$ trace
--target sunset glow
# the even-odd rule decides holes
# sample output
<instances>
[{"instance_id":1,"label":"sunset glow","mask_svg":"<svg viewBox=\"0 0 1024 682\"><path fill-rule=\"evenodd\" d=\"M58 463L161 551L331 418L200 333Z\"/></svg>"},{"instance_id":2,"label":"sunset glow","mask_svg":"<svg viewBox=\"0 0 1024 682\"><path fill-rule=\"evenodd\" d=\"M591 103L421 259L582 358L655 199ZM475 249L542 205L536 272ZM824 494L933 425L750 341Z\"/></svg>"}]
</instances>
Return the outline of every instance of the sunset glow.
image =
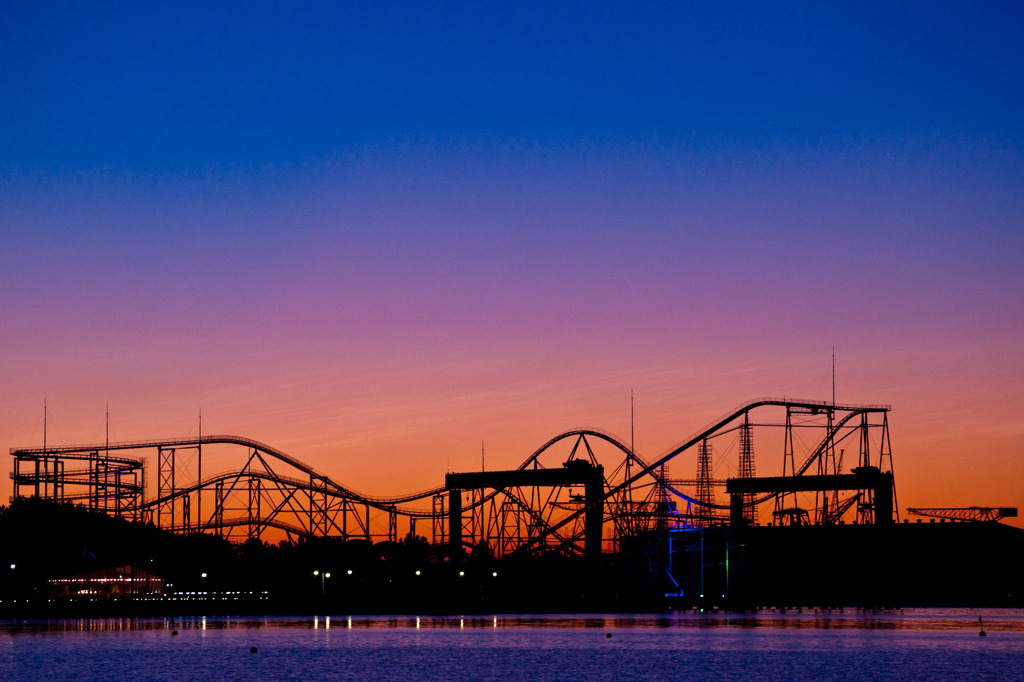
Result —
<instances>
[{"instance_id":1,"label":"sunset glow","mask_svg":"<svg viewBox=\"0 0 1024 682\"><path fill-rule=\"evenodd\" d=\"M400 3L388 12L256 4L242 17L204 4L73 6L15 3L0 31L0 449L43 444L58 445L105 442L124 441L184 436L202 432L241 435L275 446L362 493L397 494L442 485L445 472L480 469L513 469L553 435L582 425L610 431L651 460L738 404L764 396L832 400L845 403L891 404L890 426L899 507L1020 506L1024 471L1024 154L1023 9L1013 4L827 8L657 3L646 7L529 4L492 12L479 7ZM758 474L781 474L782 453L758 449ZM690 477L698 466L692 456L672 466ZM6 504L13 487L5 475L0 502Z\"/></svg>"}]
</instances>

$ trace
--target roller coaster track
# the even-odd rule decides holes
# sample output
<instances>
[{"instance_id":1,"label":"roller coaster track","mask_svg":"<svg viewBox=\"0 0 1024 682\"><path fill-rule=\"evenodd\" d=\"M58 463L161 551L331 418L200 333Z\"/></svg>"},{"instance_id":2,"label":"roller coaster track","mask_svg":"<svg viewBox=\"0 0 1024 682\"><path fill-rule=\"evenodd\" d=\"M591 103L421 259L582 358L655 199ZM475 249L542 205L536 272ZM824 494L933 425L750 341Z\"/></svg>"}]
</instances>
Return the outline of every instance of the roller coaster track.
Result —
<instances>
[{"instance_id":1,"label":"roller coaster track","mask_svg":"<svg viewBox=\"0 0 1024 682\"><path fill-rule=\"evenodd\" d=\"M433 519L437 524L444 513L437 510L417 508L415 502L436 501L446 490L443 485L403 495L368 495L353 490L285 452L253 439L228 434L170 439L120 442L91 445L11 449L16 461L15 472L16 494L19 486L48 485L64 474L63 468L40 474L39 462L63 460L102 462L125 468L142 467L143 460L112 454L136 450L173 450L225 445L247 448L253 452L243 469L208 476L146 500L141 492L132 509L152 515L165 506L213 490L226 494L244 493L243 478L250 487L258 480L285 497L266 518L242 517L225 517L226 507L222 501L219 513L198 521L203 529L242 527L277 528L293 536L314 534L312 507L301 512L293 509L285 513L309 513L309 528L287 522L277 517L286 504L293 505L296 492L305 494L311 506L314 495L366 506L365 534L369 539L369 507L391 515L392 526L396 515L416 519ZM823 401L763 398L746 402L650 461L635 453L630 446L610 433L594 428L580 428L562 432L538 447L516 469L545 468L544 459L560 442L577 439L568 458L595 457L587 438L606 443L625 458L613 475L606 468L605 491L601 500L607 521L617 522L633 512L632 487L660 490L698 507L727 511L728 505L699 500L662 475L666 464L705 440L728 433L727 427L759 407L782 407L790 414L828 415L828 430L794 472L799 477L822 459L827 449L850 435L852 420L857 416L889 412L888 405L841 405ZM482 524L484 505L494 505L499 496L522 513L526 522L540 529L522 544L525 550L552 542L572 544L563 533L594 505L579 504L570 496L568 501L549 496L545 511L533 508L521 491L490 489L479 493L462 510L471 515L479 511ZM324 534L328 526L341 533L336 521L328 517L329 502L318 510ZM275 473L269 463L276 459L295 470L287 476ZM70 485L85 485L84 471L74 470L65 481ZM35 473L18 470L18 464L36 462ZM773 499L779 493L770 493L753 500L754 505ZM62 495L61 500L89 499L89 495ZM256 456L267 471L249 466ZM587 454L576 455L581 442ZM558 510L561 516L555 519L550 510Z\"/></svg>"},{"instance_id":2,"label":"roller coaster track","mask_svg":"<svg viewBox=\"0 0 1024 682\"><path fill-rule=\"evenodd\" d=\"M238 479L242 477L255 478L278 484L284 484L302 491L323 492L323 488L312 486L307 480L260 471L242 472L233 471L213 475L205 478L202 482L193 484L187 487L176 489L173 493L151 500L140 505L140 509L151 509L168 502L172 499L184 496L212 486L219 482L225 482ZM363 496L348 489L335 484L326 478L320 479L332 486L332 491L337 495L362 504L367 504L382 511L396 511L396 505L430 497L444 491L443 487L407 496L389 497L373 497ZM411 509L399 509L402 515L426 518L431 516L430 512Z\"/></svg>"},{"instance_id":3,"label":"roller coaster track","mask_svg":"<svg viewBox=\"0 0 1024 682\"><path fill-rule=\"evenodd\" d=\"M821 454L829 440L856 415L887 412L892 408L887 405L870 405L866 406L840 405L822 401L794 400L763 398L747 402L664 453L656 460L606 492L605 500L647 476L656 476L656 470L684 452L756 408L768 406L803 409L816 413L828 410L849 412L834 426L829 435L804 462L797 475L802 475ZM541 543L549 536L555 534L563 527L576 521L587 510L581 509L552 526L541 536L535 539L533 543ZM663 481L664 486L678 496L698 505L703 504ZM771 493L755 500L755 505L775 497L778 493ZM563 437L559 436L546 443L533 457ZM729 509L728 505L713 505L706 505L716 509Z\"/></svg>"},{"instance_id":4,"label":"roller coaster track","mask_svg":"<svg viewBox=\"0 0 1024 682\"><path fill-rule=\"evenodd\" d=\"M12 456L24 455L49 456L59 455L65 459L87 460L90 456L86 453L143 449L197 447L201 445L235 445L250 448L269 455L326 484L338 495L388 511L392 506L427 498L444 491L444 486L397 496L373 496L361 494L334 481L328 476L299 460L278 449L253 439L231 435L211 435L202 437L136 441L128 441L89 445L40 448L18 448L11 451ZM179 490L192 492L217 481L233 477L235 473L227 473L207 478L202 482ZM105 460L138 464L138 460L103 455ZM143 507L150 507L171 497L165 497L145 503Z\"/></svg>"}]
</instances>

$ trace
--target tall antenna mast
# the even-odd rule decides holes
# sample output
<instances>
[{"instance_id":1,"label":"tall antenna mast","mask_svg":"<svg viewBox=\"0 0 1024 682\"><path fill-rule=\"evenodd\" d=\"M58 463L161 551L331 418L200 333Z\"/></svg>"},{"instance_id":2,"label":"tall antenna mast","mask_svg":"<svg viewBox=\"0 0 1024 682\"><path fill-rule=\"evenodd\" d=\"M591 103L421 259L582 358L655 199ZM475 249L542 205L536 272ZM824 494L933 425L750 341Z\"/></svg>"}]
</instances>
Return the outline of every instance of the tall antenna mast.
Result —
<instances>
[{"instance_id":1,"label":"tall antenna mast","mask_svg":"<svg viewBox=\"0 0 1024 682\"><path fill-rule=\"evenodd\" d=\"M484 442L482 439L481 444L481 461L482 471L486 472L485 463L485 455Z\"/></svg>"},{"instance_id":2,"label":"tall antenna mast","mask_svg":"<svg viewBox=\"0 0 1024 682\"><path fill-rule=\"evenodd\" d=\"M46 452L47 442L47 400L44 396L44 428L43 449L44 453Z\"/></svg>"},{"instance_id":3,"label":"tall antenna mast","mask_svg":"<svg viewBox=\"0 0 1024 682\"><path fill-rule=\"evenodd\" d=\"M202 498L202 414L200 406L199 413L199 435L197 451L197 491L196 495L197 509L197 523L202 524L201 502Z\"/></svg>"},{"instance_id":4,"label":"tall antenna mast","mask_svg":"<svg viewBox=\"0 0 1024 682\"><path fill-rule=\"evenodd\" d=\"M835 351L833 346L832 353L832 404L834 408L836 404L835 391Z\"/></svg>"},{"instance_id":5,"label":"tall antenna mast","mask_svg":"<svg viewBox=\"0 0 1024 682\"><path fill-rule=\"evenodd\" d=\"M105 425L105 450L109 456L109 402L106 406Z\"/></svg>"},{"instance_id":6,"label":"tall antenna mast","mask_svg":"<svg viewBox=\"0 0 1024 682\"><path fill-rule=\"evenodd\" d=\"M631 477L631 468L632 461L635 457L634 442L634 396L632 388L630 394L630 426L631 430L630 435L630 452L626 459L625 470L625 477L628 482ZM630 503L632 500L632 488L630 483L626 487L626 498Z\"/></svg>"}]
</instances>

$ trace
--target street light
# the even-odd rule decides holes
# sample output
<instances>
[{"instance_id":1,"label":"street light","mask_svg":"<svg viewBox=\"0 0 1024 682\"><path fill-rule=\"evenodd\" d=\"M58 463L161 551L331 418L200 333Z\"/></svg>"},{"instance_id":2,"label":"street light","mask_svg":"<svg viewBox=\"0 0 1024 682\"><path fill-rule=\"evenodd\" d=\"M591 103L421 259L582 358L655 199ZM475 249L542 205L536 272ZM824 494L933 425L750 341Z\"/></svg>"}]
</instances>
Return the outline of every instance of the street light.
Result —
<instances>
[{"instance_id":1,"label":"street light","mask_svg":"<svg viewBox=\"0 0 1024 682\"><path fill-rule=\"evenodd\" d=\"M318 570L313 570L313 576L319 576L321 580L321 590L322 594L325 594L325 580L331 577L330 572L322 572Z\"/></svg>"}]
</instances>

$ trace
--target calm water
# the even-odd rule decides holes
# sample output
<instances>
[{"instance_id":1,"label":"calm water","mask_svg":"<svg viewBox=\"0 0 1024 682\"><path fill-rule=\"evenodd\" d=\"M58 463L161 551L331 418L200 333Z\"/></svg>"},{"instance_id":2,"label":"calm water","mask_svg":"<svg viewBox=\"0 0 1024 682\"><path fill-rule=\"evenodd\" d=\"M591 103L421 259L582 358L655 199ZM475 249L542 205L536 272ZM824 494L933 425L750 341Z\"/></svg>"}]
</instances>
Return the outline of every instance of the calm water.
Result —
<instances>
[{"instance_id":1,"label":"calm water","mask_svg":"<svg viewBox=\"0 0 1024 682\"><path fill-rule=\"evenodd\" d=\"M250 618L52 621L0 622L0 679L317 679L528 679L537 680L738 678L842 680L860 679L1024 679L1024 610L909 610L901 614L801 613L745 615L595 616L384 617ZM979 637L978 616L983 616L987 637Z\"/></svg>"}]
</instances>

